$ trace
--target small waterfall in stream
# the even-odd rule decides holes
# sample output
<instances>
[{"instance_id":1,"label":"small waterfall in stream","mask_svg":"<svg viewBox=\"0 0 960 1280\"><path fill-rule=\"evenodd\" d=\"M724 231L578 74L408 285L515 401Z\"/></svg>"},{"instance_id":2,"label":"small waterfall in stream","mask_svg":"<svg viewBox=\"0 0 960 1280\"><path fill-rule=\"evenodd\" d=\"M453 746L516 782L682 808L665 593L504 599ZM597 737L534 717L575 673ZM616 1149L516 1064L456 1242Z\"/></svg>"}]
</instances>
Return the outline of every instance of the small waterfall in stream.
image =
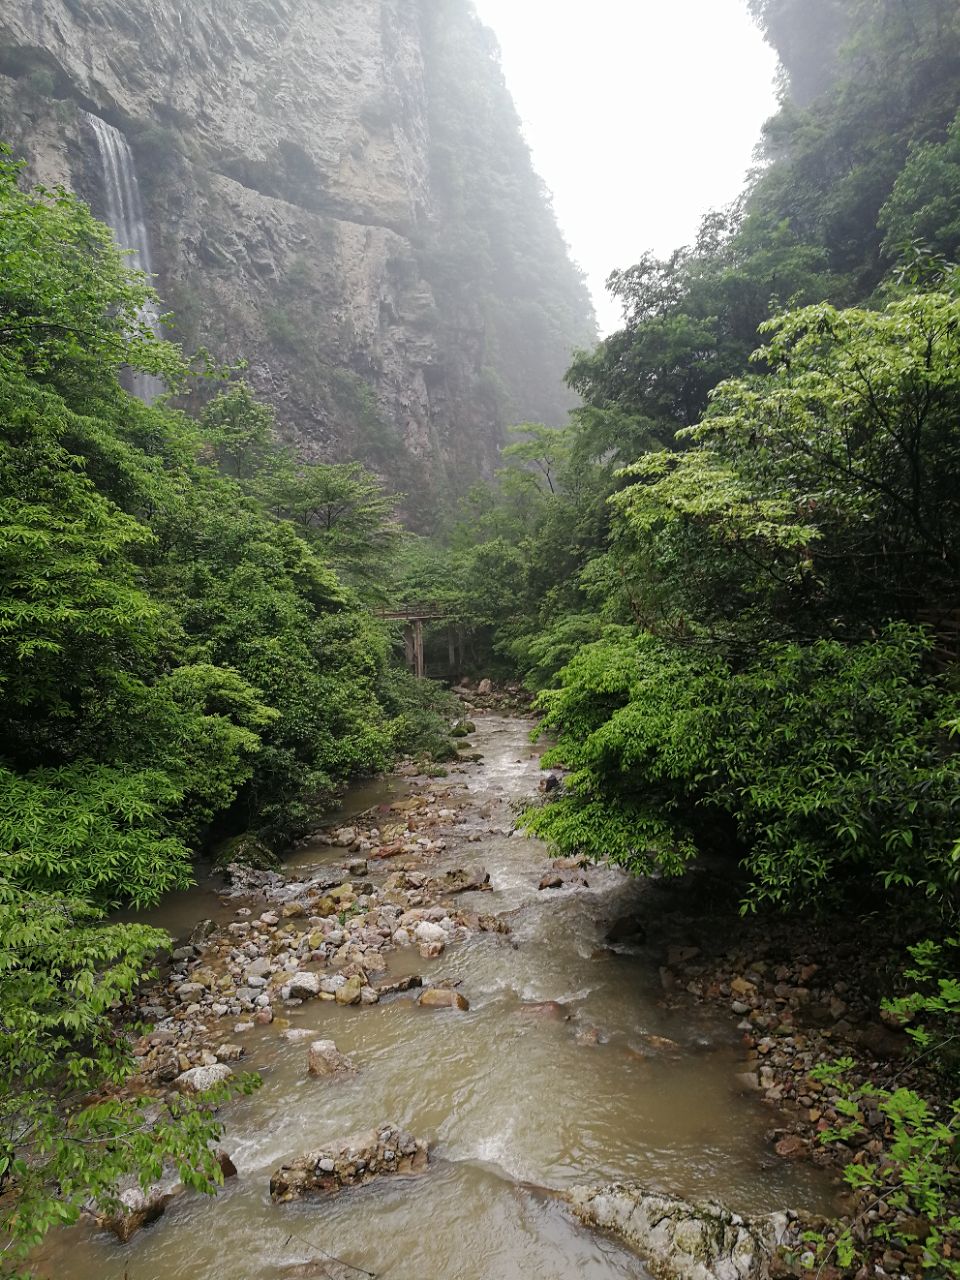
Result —
<instances>
[{"instance_id":1,"label":"small waterfall in stream","mask_svg":"<svg viewBox=\"0 0 960 1280\"><path fill-rule=\"evenodd\" d=\"M102 167L106 204L106 218L120 248L127 251L131 268L142 270L152 284L152 268L149 241L133 156L127 141L122 133L97 116L86 113L96 140ZM130 390L140 399L150 405L165 389L162 380L151 374L140 371L131 371L129 380ZM140 312L140 319L159 337L162 333L158 307L153 299L146 302Z\"/></svg>"}]
</instances>

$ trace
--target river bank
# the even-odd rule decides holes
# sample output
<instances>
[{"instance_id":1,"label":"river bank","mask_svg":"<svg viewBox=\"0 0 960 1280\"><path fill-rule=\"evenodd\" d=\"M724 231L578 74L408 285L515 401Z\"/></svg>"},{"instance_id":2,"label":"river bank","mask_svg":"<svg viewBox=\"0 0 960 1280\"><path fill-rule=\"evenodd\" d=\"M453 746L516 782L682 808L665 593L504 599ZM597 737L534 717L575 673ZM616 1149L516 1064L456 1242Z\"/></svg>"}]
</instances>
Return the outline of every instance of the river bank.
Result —
<instances>
[{"instance_id":1,"label":"river bank","mask_svg":"<svg viewBox=\"0 0 960 1280\"><path fill-rule=\"evenodd\" d=\"M667 991L647 943L623 930L651 889L614 870L552 862L542 844L513 833L515 806L544 781L526 720L490 712L478 715L470 762L452 766L446 778L410 777L371 811L296 851L284 873L240 873L219 898L218 916L181 944L143 1005L156 1030L137 1045L144 1087L156 1091L190 1088L191 1073L257 1070L264 1088L227 1106L225 1147L238 1172L214 1201L177 1195L157 1222L122 1245L92 1223L52 1242L37 1270L59 1280L210 1280L229 1272L258 1280L296 1274L348 1275L352 1266L396 1278L597 1277L648 1275L629 1248L579 1225L562 1198L577 1185L626 1180L695 1200L718 1198L738 1212L760 1214L787 1207L825 1213L835 1202L835 1179L809 1162L782 1160L770 1140L771 1113L745 1083L752 1059L729 1012ZM430 1146L430 1169L415 1181L386 1179L323 1203L273 1204L268 1187L278 1167L334 1141L388 1123ZM331 1040L350 1070L310 1075L310 1045Z\"/></svg>"},{"instance_id":2,"label":"river bank","mask_svg":"<svg viewBox=\"0 0 960 1280\"><path fill-rule=\"evenodd\" d=\"M914 1090L947 1123L952 1115L948 1082L932 1070L929 1056L920 1054L897 1017L885 1014L882 1002L897 991L909 945L922 935L916 920L891 921L881 933L868 908L859 916L742 916L726 867L705 861L681 883L653 883L634 924L643 932L651 961L659 963L665 1002L674 1007L703 1006L726 1009L740 1031L748 1065L743 1080L770 1110L769 1140L778 1157L841 1172L850 1165L883 1165L891 1159L896 1134L880 1105L880 1091ZM815 1269L820 1280L855 1276L858 1280L926 1274L920 1242L927 1227L911 1212L897 1210L871 1194L857 1198L848 1191L838 1216L803 1215L803 1226L835 1242L839 1227L852 1225L858 1241L872 1243L870 1265L844 1270L830 1256ZM814 1078L816 1067L843 1059L849 1064L844 1073L860 1130L841 1141L824 1142L824 1136L846 1125L838 1083ZM773 1275L798 1276L810 1273L800 1262L774 1267Z\"/></svg>"}]
</instances>

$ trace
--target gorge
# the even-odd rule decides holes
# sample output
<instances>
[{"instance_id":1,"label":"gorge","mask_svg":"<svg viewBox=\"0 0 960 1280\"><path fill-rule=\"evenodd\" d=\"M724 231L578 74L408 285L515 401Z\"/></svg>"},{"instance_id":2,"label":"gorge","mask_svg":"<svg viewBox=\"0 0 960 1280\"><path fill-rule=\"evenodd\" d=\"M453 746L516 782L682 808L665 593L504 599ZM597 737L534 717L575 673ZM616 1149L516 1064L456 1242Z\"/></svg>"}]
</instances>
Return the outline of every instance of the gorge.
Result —
<instances>
[{"instance_id":1,"label":"gorge","mask_svg":"<svg viewBox=\"0 0 960 1280\"><path fill-rule=\"evenodd\" d=\"M960 6L946 0L741 0L780 59L779 100L742 193L664 257L642 246L608 280L622 325L597 343L589 301L532 164L492 41L469 0L156 0L7 0L0 26L0 1279L287 1280L633 1277L642 1280L960 1279L960 1065L960 202ZM649 11L674 23L661 113L633 110L634 36L620 110L603 111L585 86L610 76L612 38L586 9L543 3L584 47L558 69L574 110L559 139L571 173L596 140L653 202L703 173L681 153L648 175L650 130L672 137L674 106L715 107L683 56L694 41L735 89L740 34L718 49L673 5ZM585 197L641 207L599 178ZM524 0L535 63L550 45ZM721 0L684 0L683 13L717 16Z\"/></svg>"}]
</instances>

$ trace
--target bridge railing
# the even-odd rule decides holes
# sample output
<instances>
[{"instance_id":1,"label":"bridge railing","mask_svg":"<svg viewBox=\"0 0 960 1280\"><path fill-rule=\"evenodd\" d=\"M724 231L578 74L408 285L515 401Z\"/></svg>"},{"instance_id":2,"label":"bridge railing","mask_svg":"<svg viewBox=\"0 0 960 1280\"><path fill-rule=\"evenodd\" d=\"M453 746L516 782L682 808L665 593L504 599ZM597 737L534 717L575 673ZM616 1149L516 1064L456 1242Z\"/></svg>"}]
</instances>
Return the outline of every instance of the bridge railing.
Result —
<instances>
[{"instance_id":1,"label":"bridge railing","mask_svg":"<svg viewBox=\"0 0 960 1280\"><path fill-rule=\"evenodd\" d=\"M398 605L392 608L377 610L376 616L385 620L420 621L441 620L450 619L453 615L449 608L439 604L431 603L408 603Z\"/></svg>"}]
</instances>

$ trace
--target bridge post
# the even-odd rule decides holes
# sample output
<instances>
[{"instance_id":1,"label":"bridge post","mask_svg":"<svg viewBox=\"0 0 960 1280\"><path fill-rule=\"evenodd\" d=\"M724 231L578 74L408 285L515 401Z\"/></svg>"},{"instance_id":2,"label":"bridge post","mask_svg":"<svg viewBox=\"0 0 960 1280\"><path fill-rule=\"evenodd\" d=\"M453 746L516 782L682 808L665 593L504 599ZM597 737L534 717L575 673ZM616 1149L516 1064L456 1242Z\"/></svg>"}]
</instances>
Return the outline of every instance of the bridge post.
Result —
<instances>
[{"instance_id":1,"label":"bridge post","mask_svg":"<svg viewBox=\"0 0 960 1280\"><path fill-rule=\"evenodd\" d=\"M385 609L378 612L380 618L404 622L404 640L406 664L419 680L426 675L423 627L424 622L448 621L448 654L451 673L455 670L458 662L463 660L463 632L460 626L449 621L451 615L441 606L428 604L422 605L407 604L392 610Z\"/></svg>"},{"instance_id":2,"label":"bridge post","mask_svg":"<svg viewBox=\"0 0 960 1280\"><path fill-rule=\"evenodd\" d=\"M404 629L405 653L406 665L411 672L415 671L416 662L415 655L414 624L408 621Z\"/></svg>"},{"instance_id":3,"label":"bridge post","mask_svg":"<svg viewBox=\"0 0 960 1280\"><path fill-rule=\"evenodd\" d=\"M423 635L423 627L421 619L417 618L413 622L414 671L417 678L422 680L425 675L425 665Z\"/></svg>"}]
</instances>

